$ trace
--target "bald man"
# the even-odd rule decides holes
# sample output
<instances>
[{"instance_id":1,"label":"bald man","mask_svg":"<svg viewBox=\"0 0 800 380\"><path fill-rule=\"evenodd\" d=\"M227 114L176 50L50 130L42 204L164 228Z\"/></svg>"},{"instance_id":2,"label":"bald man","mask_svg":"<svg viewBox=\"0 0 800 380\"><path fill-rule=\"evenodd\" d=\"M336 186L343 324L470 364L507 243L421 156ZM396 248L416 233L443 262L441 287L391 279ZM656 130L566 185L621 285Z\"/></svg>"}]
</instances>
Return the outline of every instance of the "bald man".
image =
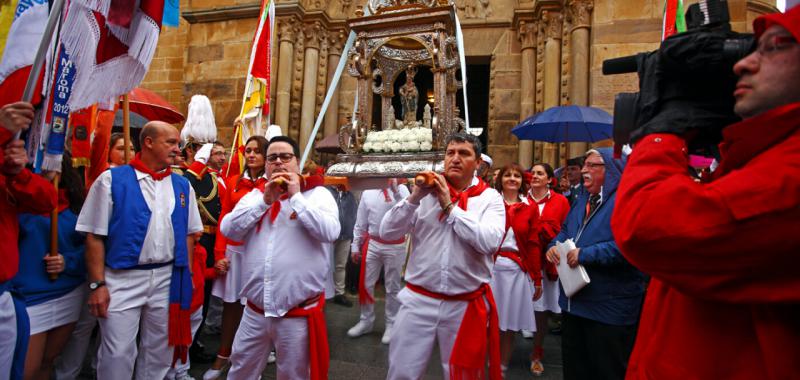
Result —
<instances>
[{"instance_id":1,"label":"bald man","mask_svg":"<svg viewBox=\"0 0 800 380\"><path fill-rule=\"evenodd\" d=\"M129 164L110 169L99 176L91 188L75 229L87 233L86 256L89 278L89 310L100 320L101 342L98 354L97 379L132 379L135 369L136 379L164 379L172 363L174 349L170 346L186 344L175 338L188 332L188 312L191 296L190 262L194 244L193 235L203 230L194 192L186 179L169 171L174 158L178 153L179 132L173 126L162 122L149 122L142 130L140 136L141 151ZM140 337L137 351L137 333Z\"/></svg>"}]
</instances>

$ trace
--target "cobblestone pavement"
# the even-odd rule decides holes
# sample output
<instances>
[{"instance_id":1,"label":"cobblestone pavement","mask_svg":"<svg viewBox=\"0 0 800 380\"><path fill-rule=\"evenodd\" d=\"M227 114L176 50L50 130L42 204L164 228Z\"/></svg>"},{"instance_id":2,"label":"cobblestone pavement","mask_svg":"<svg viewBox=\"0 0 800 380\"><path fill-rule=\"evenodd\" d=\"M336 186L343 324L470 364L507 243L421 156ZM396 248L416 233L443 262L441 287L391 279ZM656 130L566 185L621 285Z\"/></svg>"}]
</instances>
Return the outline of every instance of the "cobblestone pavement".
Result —
<instances>
[{"instance_id":1,"label":"cobblestone pavement","mask_svg":"<svg viewBox=\"0 0 800 380\"><path fill-rule=\"evenodd\" d=\"M349 338L345 332L357 322L359 313L356 296L348 296L355 306L349 308L331 303L326 304L326 313L331 357L329 375L330 380L377 380L386 378L388 363L388 345L383 345L380 341L384 326L383 321L383 299L378 295L376 302L376 316L375 331L355 339ZM533 343L532 339L523 339L520 335L516 342L516 346L507 374L507 379L534 379L528 369L530 364L528 359ZM545 339L545 375L536 379L562 379L560 344L560 337L550 334ZM438 354L438 349L434 349L434 356L429 360L427 373L424 379L442 379L442 371ZM218 336L205 334L202 338L209 352L215 352L218 345ZM190 373L196 379L200 380L208 364L193 364ZM267 365L262 379L276 379L275 364Z\"/></svg>"}]
</instances>

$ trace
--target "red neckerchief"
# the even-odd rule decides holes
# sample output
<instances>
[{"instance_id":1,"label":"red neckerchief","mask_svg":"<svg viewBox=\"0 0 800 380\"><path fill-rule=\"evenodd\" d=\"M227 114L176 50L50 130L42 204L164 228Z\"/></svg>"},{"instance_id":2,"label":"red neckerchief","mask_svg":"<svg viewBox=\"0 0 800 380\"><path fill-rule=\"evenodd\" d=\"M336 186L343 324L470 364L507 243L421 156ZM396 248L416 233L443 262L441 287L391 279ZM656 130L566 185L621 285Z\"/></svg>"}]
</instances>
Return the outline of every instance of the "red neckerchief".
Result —
<instances>
[{"instance_id":1,"label":"red neckerchief","mask_svg":"<svg viewBox=\"0 0 800 380\"><path fill-rule=\"evenodd\" d=\"M529 191L528 198L531 203L540 204L547 203L550 199L552 194L549 190L544 197L540 200L536 200L533 195L531 191L530 193Z\"/></svg>"},{"instance_id":2,"label":"red neckerchief","mask_svg":"<svg viewBox=\"0 0 800 380\"><path fill-rule=\"evenodd\" d=\"M129 163L133 168L139 171L147 174L151 176L155 181L159 181L170 176L171 172L171 168L167 167L164 171L158 173L145 166L141 159L141 153L137 153L133 159Z\"/></svg>"},{"instance_id":3,"label":"red neckerchief","mask_svg":"<svg viewBox=\"0 0 800 380\"><path fill-rule=\"evenodd\" d=\"M321 175L315 174L316 175L304 176L300 175L300 193L307 191L324 184L324 179ZM274 201L270 207L269 218L270 224L273 224L281 210L281 201L288 199L288 194L284 194L279 197L279 200ZM263 194L267 181L258 184L258 188ZM261 225L261 220L257 227L257 231L260 231ZM263 222L263 215L262 220Z\"/></svg>"},{"instance_id":4,"label":"red neckerchief","mask_svg":"<svg viewBox=\"0 0 800 380\"><path fill-rule=\"evenodd\" d=\"M525 203L521 201L511 204L504 201L506 213L506 231L510 227L513 219L516 214L520 209L526 205Z\"/></svg>"},{"instance_id":5,"label":"red neckerchief","mask_svg":"<svg viewBox=\"0 0 800 380\"><path fill-rule=\"evenodd\" d=\"M479 196L483 192L490 187L486 182L479 178L478 179L478 183L469 187L463 191L459 192L454 188L452 186L448 180L447 184L451 198L451 202L463 210L467 211L468 199L472 197ZM440 216L441 221L444 217L443 212Z\"/></svg>"},{"instance_id":6,"label":"red neckerchief","mask_svg":"<svg viewBox=\"0 0 800 380\"><path fill-rule=\"evenodd\" d=\"M384 198L385 202L389 203L393 200L390 197L386 188L382 189L382 191Z\"/></svg>"}]
</instances>

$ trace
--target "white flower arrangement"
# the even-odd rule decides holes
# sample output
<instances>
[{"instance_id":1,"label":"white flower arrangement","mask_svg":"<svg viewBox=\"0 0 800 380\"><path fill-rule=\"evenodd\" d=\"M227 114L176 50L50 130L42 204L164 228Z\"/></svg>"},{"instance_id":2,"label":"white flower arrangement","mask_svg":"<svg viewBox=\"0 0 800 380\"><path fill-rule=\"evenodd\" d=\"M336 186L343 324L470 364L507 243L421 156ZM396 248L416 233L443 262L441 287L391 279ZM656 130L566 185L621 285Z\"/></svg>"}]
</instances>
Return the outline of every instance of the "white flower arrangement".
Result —
<instances>
[{"instance_id":1,"label":"white flower arrangement","mask_svg":"<svg viewBox=\"0 0 800 380\"><path fill-rule=\"evenodd\" d=\"M407 152L430 151L432 148L432 130L428 128L418 127L407 129L398 129L379 131L371 131L367 134L365 142L362 148L365 153L390 153Z\"/></svg>"}]
</instances>

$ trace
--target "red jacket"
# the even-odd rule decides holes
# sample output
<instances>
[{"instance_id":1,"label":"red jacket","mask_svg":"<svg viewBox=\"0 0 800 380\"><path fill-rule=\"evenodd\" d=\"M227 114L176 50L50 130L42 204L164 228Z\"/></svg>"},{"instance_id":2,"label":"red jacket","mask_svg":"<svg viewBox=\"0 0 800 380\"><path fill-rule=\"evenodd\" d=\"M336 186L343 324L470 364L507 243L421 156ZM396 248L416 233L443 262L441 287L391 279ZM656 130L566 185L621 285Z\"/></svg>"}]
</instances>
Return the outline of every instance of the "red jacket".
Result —
<instances>
[{"instance_id":1,"label":"red jacket","mask_svg":"<svg viewBox=\"0 0 800 380\"><path fill-rule=\"evenodd\" d=\"M727 127L723 132L721 164L708 183L697 183L685 174L688 160L685 142L675 135L657 134L647 136L635 147L619 187L612 228L620 249L628 261L652 277L644 303L638 334L627 372L627 379L788 379L800 376L800 232L800 103L794 103Z\"/></svg>"},{"instance_id":2,"label":"red jacket","mask_svg":"<svg viewBox=\"0 0 800 380\"><path fill-rule=\"evenodd\" d=\"M546 261L544 254L548 246L554 237L558 235L570 209L569 202L566 197L551 190L550 196L541 201L546 203L542 213L539 217L541 227L539 231L539 243L541 250L541 258L543 267L548 276L551 281L555 281L558 276L555 265ZM536 204L536 201L529 194L528 199L531 204ZM538 205L535 210L538 215Z\"/></svg>"},{"instance_id":3,"label":"red jacket","mask_svg":"<svg viewBox=\"0 0 800 380\"><path fill-rule=\"evenodd\" d=\"M519 202L511 205L506 204L506 235L509 228L513 228L514 234L518 249L519 257L525 270L533 280L536 286L541 286L542 273L541 270L541 250L539 246L538 235L539 226L538 215L534 205L530 205L523 202Z\"/></svg>"},{"instance_id":4,"label":"red jacket","mask_svg":"<svg viewBox=\"0 0 800 380\"><path fill-rule=\"evenodd\" d=\"M52 184L40 176L32 174L29 170L24 169L15 176L11 177L0 174L0 283L10 280L17 273L19 256L18 247L18 237L19 233L18 214L23 213L46 214L57 207L57 194ZM7 130L0 127L0 147L7 145L11 137ZM4 164L4 150L0 148L0 166Z\"/></svg>"}]
</instances>

